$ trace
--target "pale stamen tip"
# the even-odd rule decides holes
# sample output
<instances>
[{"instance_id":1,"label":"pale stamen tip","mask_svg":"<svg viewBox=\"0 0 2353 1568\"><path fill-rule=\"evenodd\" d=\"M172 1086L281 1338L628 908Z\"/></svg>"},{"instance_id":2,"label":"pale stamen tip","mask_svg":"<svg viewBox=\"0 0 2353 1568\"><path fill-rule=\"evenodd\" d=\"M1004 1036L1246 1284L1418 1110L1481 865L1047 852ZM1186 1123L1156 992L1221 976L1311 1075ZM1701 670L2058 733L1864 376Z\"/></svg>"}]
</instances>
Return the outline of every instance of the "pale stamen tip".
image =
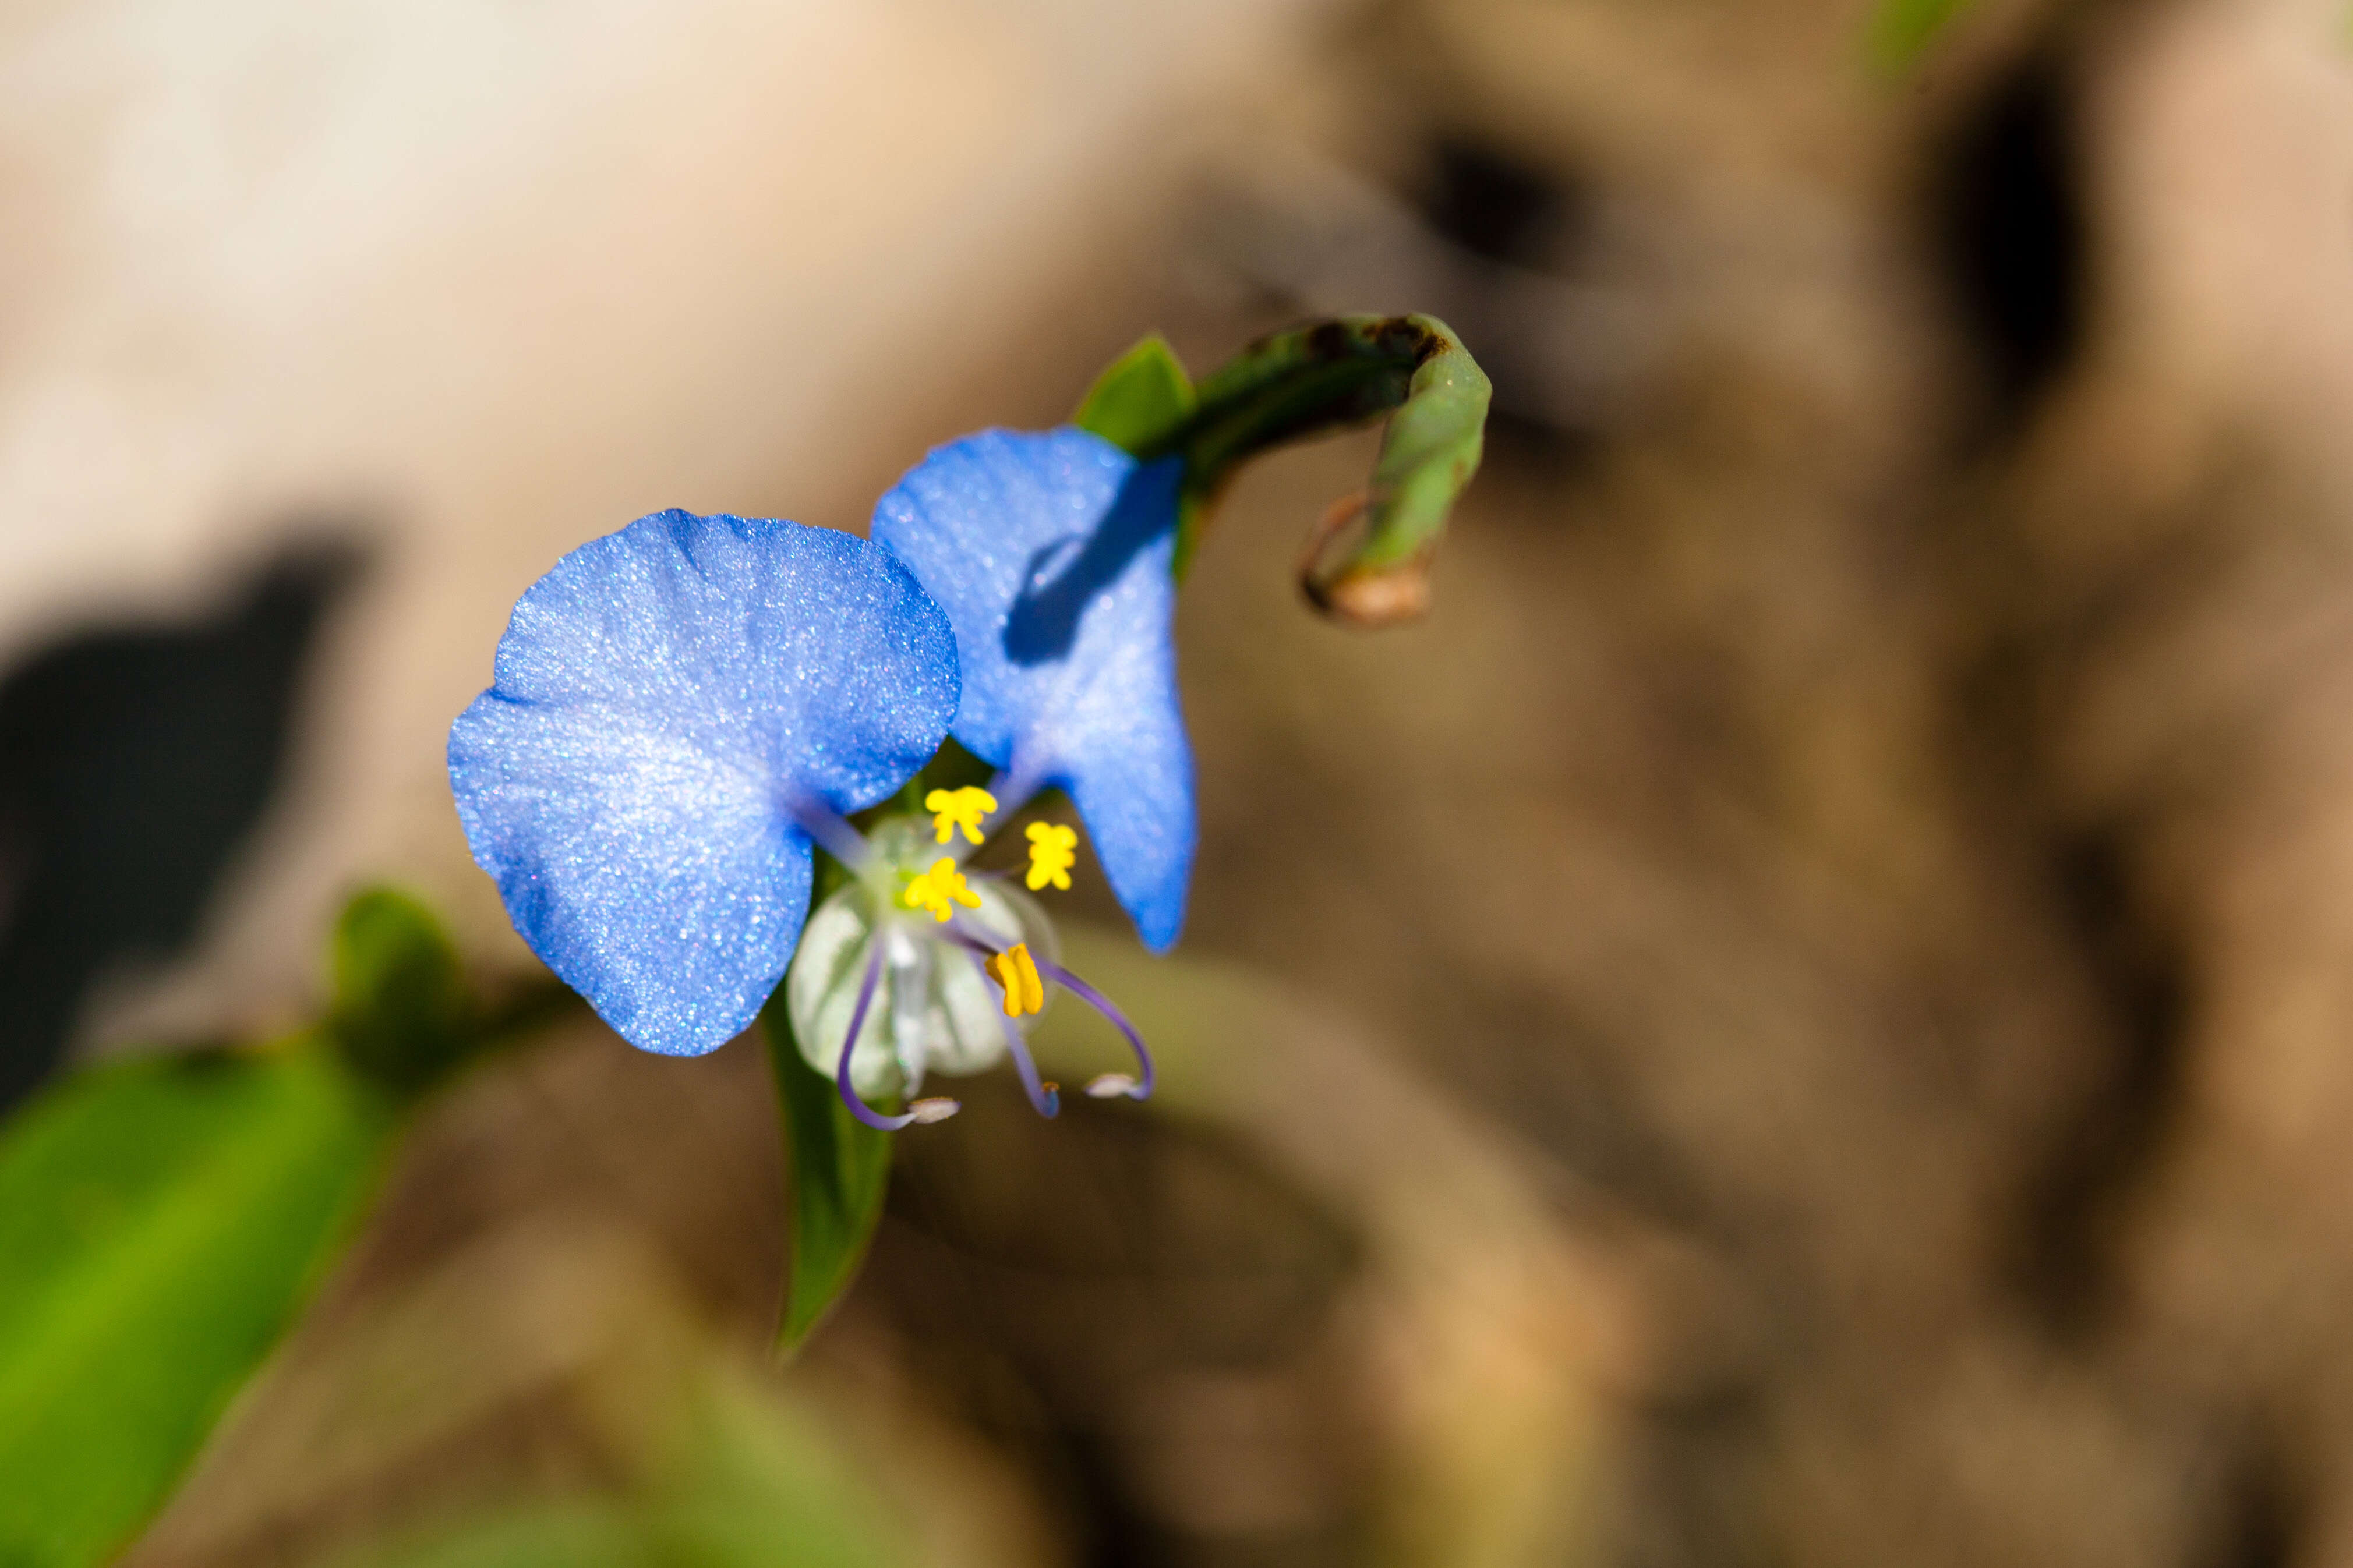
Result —
<instances>
[{"instance_id":1,"label":"pale stamen tip","mask_svg":"<svg viewBox=\"0 0 2353 1568\"><path fill-rule=\"evenodd\" d=\"M1097 1099L1125 1098L1142 1099L1140 1081L1130 1075L1120 1073L1111 1073L1096 1077L1086 1085L1085 1091L1090 1097Z\"/></svg>"},{"instance_id":2,"label":"pale stamen tip","mask_svg":"<svg viewBox=\"0 0 2353 1568\"><path fill-rule=\"evenodd\" d=\"M926 1098L914 1100L908 1107L908 1114L916 1124L929 1124L943 1121L957 1114L961 1109L960 1101L948 1098Z\"/></svg>"}]
</instances>

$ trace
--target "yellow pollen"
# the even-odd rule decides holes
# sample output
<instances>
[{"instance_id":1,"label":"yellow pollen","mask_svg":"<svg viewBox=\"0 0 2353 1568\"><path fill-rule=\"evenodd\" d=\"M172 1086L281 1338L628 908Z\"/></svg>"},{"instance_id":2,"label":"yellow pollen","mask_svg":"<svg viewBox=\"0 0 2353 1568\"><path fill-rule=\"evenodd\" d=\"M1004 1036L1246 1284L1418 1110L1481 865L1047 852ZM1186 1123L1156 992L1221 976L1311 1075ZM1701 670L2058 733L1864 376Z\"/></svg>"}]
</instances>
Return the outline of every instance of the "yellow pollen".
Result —
<instances>
[{"instance_id":1,"label":"yellow pollen","mask_svg":"<svg viewBox=\"0 0 2353 1568\"><path fill-rule=\"evenodd\" d=\"M949 843L955 829L961 828L971 844L977 846L984 841L979 824L998 806L996 798L985 789L968 786L955 790L933 789L924 799L925 809L933 814L937 843Z\"/></svg>"},{"instance_id":2,"label":"yellow pollen","mask_svg":"<svg viewBox=\"0 0 2353 1568\"><path fill-rule=\"evenodd\" d=\"M965 879L952 859L943 856L925 872L913 877L901 897L906 908L926 908L941 923L950 920L954 903L975 909L981 907L981 898L970 889Z\"/></svg>"},{"instance_id":3,"label":"yellow pollen","mask_svg":"<svg viewBox=\"0 0 2353 1568\"><path fill-rule=\"evenodd\" d=\"M1005 990L1004 1013L1009 1018L1039 1012L1044 1003L1043 987L1034 962L1025 942L985 961L985 967Z\"/></svg>"},{"instance_id":4,"label":"yellow pollen","mask_svg":"<svg viewBox=\"0 0 2353 1568\"><path fill-rule=\"evenodd\" d=\"M1069 890L1072 885L1068 872L1075 861L1076 831L1068 826L1033 823L1027 828L1031 863L1026 878L1027 887L1033 891L1041 890L1050 883L1059 889Z\"/></svg>"}]
</instances>

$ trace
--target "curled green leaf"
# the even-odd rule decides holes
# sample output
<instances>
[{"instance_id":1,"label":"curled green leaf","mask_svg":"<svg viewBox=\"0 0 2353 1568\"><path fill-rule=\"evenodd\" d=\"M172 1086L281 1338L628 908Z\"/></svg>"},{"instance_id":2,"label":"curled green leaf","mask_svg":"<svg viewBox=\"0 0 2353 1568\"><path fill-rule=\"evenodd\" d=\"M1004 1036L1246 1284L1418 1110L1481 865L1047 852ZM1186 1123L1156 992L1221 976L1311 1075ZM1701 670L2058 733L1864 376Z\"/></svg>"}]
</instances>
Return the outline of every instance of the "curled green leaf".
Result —
<instances>
[{"instance_id":1,"label":"curled green leaf","mask_svg":"<svg viewBox=\"0 0 2353 1568\"><path fill-rule=\"evenodd\" d=\"M1451 330L1432 317L1356 315L1323 320L1261 339L1191 389L1190 412L1174 417L1180 399L1166 389L1184 373L1159 339L1148 339L1111 368L1083 405L1080 420L1143 458L1181 455L1187 467L1179 512L1176 570L1184 574L1218 494L1241 463L1279 446L1389 415L1389 426L1367 486L1335 503L1314 532L1301 565L1301 586L1319 610L1354 625L1382 626L1410 618L1428 607L1430 563L1456 500L1480 464L1491 383Z\"/></svg>"}]
</instances>

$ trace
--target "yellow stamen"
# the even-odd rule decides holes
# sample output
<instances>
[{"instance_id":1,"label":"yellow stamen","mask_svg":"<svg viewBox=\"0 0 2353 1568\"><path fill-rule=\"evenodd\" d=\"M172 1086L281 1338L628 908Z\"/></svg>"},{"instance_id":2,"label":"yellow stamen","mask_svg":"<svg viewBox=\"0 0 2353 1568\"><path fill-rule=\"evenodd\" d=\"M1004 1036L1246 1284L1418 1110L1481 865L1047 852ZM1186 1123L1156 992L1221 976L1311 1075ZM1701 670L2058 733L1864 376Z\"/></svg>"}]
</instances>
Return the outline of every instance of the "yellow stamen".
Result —
<instances>
[{"instance_id":1,"label":"yellow stamen","mask_svg":"<svg viewBox=\"0 0 2353 1568\"><path fill-rule=\"evenodd\" d=\"M997 799L985 789L967 786L954 790L934 789L925 796L924 808L933 813L937 843L948 844L955 830L960 827L973 846L984 842L979 824L997 808Z\"/></svg>"},{"instance_id":2,"label":"yellow stamen","mask_svg":"<svg viewBox=\"0 0 2353 1568\"><path fill-rule=\"evenodd\" d=\"M943 856L925 872L913 878L901 898L908 909L926 908L941 923L950 920L954 903L977 910L983 901L970 888L952 859Z\"/></svg>"},{"instance_id":3,"label":"yellow stamen","mask_svg":"<svg viewBox=\"0 0 2353 1568\"><path fill-rule=\"evenodd\" d=\"M1031 864L1025 881L1031 891L1042 890L1050 882L1057 889L1067 891L1072 885L1068 872L1075 861L1076 831L1068 826L1032 822L1027 829Z\"/></svg>"},{"instance_id":4,"label":"yellow stamen","mask_svg":"<svg viewBox=\"0 0 2353 1568\"><path fill-rule=\"evenodd\" d=\"M1008 1018L1041 1011L1044 998L1041 980L1025 942L985 961L984 967L1005 991L1004 1012Z\"/></svg>"}]
</instances>

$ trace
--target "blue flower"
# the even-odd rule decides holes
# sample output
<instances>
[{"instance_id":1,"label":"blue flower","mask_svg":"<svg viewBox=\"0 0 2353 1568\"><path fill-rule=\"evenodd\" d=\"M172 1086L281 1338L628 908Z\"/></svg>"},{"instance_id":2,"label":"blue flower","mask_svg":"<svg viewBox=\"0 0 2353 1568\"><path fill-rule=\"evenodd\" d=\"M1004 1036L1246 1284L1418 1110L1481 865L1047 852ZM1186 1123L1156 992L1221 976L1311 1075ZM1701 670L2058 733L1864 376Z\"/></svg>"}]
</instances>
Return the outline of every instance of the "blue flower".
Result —
<instances>
[{"instance_id":1,"label":"blue flower","mask_svg":"<svg viewBox=\"0 0 2353 1568\"><path fill-rule=\"evenodd\" d=\"M1180 929L1195 836L1191 761L1177 704L1171 631L1176 464L1141 465L1092 435L1069 429L1038 436L989 432L935 452L881 503L872 542L784 522L660 512L571 553L522 596L499 647L495 682L452 726L449 773L470 844L532 948L632 1044L670 1055L706 1053L747 1026L779 988L799 1049L866 1124L891 1130L954 1113L953 1100L913 1100L896 1115L874 1110L866 1095L914 1096L928 1071L976 1072L1010 1057L1039 1112L1056 1114L1059 1089L1039 1076L1024 1037L1052 995L1067 991L1104 1014L1134 1049L1137 1071L1095 1077L1091 1095L1148 1097L1155 1069L1141 1036L1109 1000L1060 964L1051 921L1003 871L965 872L965 861L1041 787L1066 787L1084 817L1112 885L1150 946L1165 949ZM846 816L892 796L932 758L949 730L1002 770L990 787L942 788L862 834ZM1076 837L1065 826L1029 825L1029 890L1069 887ZM816 843L852 874L819 910L808 910Z\"/></svg>"},{"instance_id":2,"label":"blue flower","mask_svg":"<svg viewBox=\"0 0 2353 1568\"><path fill-rule=\"evenodd\" d=\"M448 761L459 811L476 860L497 881L512 921L536 953L633 1045L667 1055L710 1052L748 1026L786 972L807 914L812 876L811 827L891 796L934 754L959 702L958 657L947 616L886 548L846 534L787 522L665 510L574 551L522 596L498 648L494 683L453 724Z\"/></svg>"},{"instance_id":3,"label":"blue flower","mask_svg":"<svg viewBox=\"0 0 2353 1568\"><path fill-rule=\"evenodd\" d=\"M995 792L1012 808L1041 787L1064 788L1082 817L1108 880L1149 949L1165 952L1180 934L1197 835L1192 760L1178 699L1172 630L1176 588L1172 569L1180 460L1144 464L1096 435L1068 427L1039 434L988 430L936 449L878 504L871 530L944 608L956 633L964 688L951 731L969 750L1005 772Z\"/></svg>"}]
</instances>

